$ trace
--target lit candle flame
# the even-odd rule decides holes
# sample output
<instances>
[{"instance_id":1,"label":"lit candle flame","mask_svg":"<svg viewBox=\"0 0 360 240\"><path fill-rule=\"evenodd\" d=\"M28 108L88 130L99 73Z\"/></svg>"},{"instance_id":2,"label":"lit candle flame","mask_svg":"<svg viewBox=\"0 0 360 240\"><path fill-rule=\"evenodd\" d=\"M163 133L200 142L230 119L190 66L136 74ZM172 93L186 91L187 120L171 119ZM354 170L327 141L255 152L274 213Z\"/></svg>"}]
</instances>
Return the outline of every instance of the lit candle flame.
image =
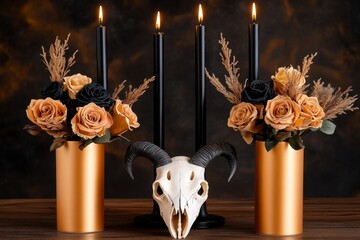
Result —
<instances>
[{"instance_id":1,"label":"lit candle flame","mask_svg":"<svg viewBox=\"0 0 360 240\"><path fill-rule=\"evenodd\" d=\"M253 3L252 8L252 21L255 22L256 20L256 7L255 3Z\"/></svg>"},{"instance_id":2,"label":"lit candle flame","mask_svg":"<svg viewBox=\"0 0 360 240\"><path fill-rule=\"evenodd\" d=\"M203 13L201 4L199 4L198 18L200 25L203 21Z\"/></svg>"},{"instance_id":3,"label":"lit candle flame","mask_svg":"<svg viewBox=\"0 0 360 240\"><path fill-rule=\"evenodd\" d=\"M160 11L157 12L156 25L156 30L159 31L160 29Z\"/></svg>"},{"instance_id":4,"label":"lit candle flame","mask_svg":"<svg viewBox=\"0 0 360 240\"><path fill-rule=\"evenodd\" d=\"M101 26L103 23L103 14L102 7L100 4L99 11L99 22Z\"/></svg>"}]
</instances>

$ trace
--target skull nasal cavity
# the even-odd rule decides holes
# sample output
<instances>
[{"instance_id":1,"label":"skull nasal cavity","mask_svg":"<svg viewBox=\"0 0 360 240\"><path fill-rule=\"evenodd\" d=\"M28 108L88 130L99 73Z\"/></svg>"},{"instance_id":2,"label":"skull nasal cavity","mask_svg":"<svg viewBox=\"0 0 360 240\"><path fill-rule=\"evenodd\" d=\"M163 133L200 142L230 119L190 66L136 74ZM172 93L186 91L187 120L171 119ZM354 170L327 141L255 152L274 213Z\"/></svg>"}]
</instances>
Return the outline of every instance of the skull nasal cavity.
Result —
<instances>
[{"instance_id":1,"label":"skull nasal cavity","mask_svg":"<svg viewBox=\"0 0 360 240\"><path fill-rule=\"evenodd\" d=\"M155 196L158 197L162 196L163 195L163 191L161 187L160 186L159 182L155 182L153 187Z\"/></svg>"},{"instance_id":2,"label":"skull nasal cavity","mask_svg":"<svg viewBox=\"0 0 360 240\"><path fill-rule=\"evenodd\" d=\"M161 196L163 193L162 189L159 184L158 186L157 184L157 188L156 191L159 196Z\"/></svg>"},{"instance_id":3,"label":"skull nasal cavity","mask_svg":"<svg viewBox=\"0 0 360 240\"><path fill-rule=\"evenodd\" d=\"M199 196L204 197L206 196L208 189L207 183L206 182L202 182L200 185L200 188L197 193L198 193Z\"/></svg>"},{"instance_id":4,"label":"skull nasal cavity","mask_svg":"<svg viewBox=\"0 0 360 240\"><path fill-rule=\"evenodd\" d=\"M204 190L202 186L201 186L198 192L199 193L197 194L201 196L204 192Z\"/></svg>"},{"instance_id":5,"label":"skull nasal cavity","mask_svg":"<svg viewBox=\"0 0 360 240\"><path fill-rule=\"evenodd\" d=\"M167 179L170 180L171 180L171 174L169 170L167 173Z\"/></svg>"}]
</instances>

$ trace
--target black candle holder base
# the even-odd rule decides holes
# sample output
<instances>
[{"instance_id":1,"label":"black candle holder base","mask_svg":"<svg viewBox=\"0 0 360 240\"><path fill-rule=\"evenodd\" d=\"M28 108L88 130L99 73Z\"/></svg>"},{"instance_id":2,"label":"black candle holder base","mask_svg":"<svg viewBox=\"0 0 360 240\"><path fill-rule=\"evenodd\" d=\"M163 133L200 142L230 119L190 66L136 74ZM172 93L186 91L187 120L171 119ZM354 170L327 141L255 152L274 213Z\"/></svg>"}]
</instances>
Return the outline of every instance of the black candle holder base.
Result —
<instances>
[{"instance_id":1,"label":"black candle holder base","mask_svg":"<svg viewBox=\"0 0 360 240\"><path fill-rule=\"evenodd\" d=\"M192 227L192 229L206 229L220 227L224 225L225 221L224 217L215 215L208 215L203 217L199 216L194 223ZM134 223L136 226L150 228L157 228L166 229L166 226L163 220L160 216L158 216L151 214L148 214L144 215L140 215L135 217L134 219Z\"/></svg>"},{"instance_id":2,"label":"black candle holder base","mask_svg":"<svg viewBox=\"0 0 360 240\"><path fill-rule=\"evenodd\" d=\"M221 216L208 214L207 212L206 201L201 207L197 218L193 224L191 229L206 229L219 227L223 226L225 222L225 218ZM153 210L152 214L148 214L136 216L134 219L134 223L136 226L150 228L159 228L166 229L167 227L160 214L160 210L158 205L154 200Z\"/></svg>"},{"instance_id":3,"label":"black candle holder base","mask_svg":"<svg viewBox=\"0 0 360 240\"><path fill-rule=\"evenodd\" d=\"M223 226L225 222L225 218L221 216L215 215L208 215L204 216L199 216L194 223L192 227L192 229L203 229L214 228Z\"/></svg>"},{"instance_id":4,"label":"black candle holder base","mask_svg":"<svg viewBox=\"0 0 360 240\"><path fill-rule=\"evenodd\" d=\"M140 215L135 217L134 219L134 223L136 226L150 228L166 228L166 225L161 217L162 216L151 214L148 214L144 215Z\"/></svg>"}]
</instances>

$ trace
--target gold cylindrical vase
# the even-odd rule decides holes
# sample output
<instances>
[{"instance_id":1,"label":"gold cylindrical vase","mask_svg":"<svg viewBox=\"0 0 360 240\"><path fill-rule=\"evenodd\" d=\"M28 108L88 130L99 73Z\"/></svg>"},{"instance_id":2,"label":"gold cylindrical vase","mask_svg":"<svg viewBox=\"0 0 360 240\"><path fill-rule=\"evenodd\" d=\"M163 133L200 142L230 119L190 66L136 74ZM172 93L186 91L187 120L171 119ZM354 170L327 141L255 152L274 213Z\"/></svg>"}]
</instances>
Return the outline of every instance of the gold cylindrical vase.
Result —
<instances>
[{"instance_id":1,"label":"gold cylindrical vase","mask_svg":"<svg viewBox=\"0 0 360 240\"><path fill-rule=\"evenodd\" d=\"M81 142L77 141L67 141L64 145L56 150L56 195L57 217L57 227L58 231L64 232L81 233L102 231L104 227L104 159L105 149L104 144L90 144L82 150L78 149Z\"/></svg>"},{"instance_id":2,"label":"gold cylindrical vase","mask_svg":"<svg viewBox=\"0 0 360 240\"><path fill-rule=\"evenodd\" d=\"M265 142L257 141L255 144L255 226L256 232L260 234L284 236L289 235L297 235L302 234L303 230L303 176L304 150L295 150L286 142L279 142L271 151L267 152L265 148Z\"/></svg>"}]
</instances>

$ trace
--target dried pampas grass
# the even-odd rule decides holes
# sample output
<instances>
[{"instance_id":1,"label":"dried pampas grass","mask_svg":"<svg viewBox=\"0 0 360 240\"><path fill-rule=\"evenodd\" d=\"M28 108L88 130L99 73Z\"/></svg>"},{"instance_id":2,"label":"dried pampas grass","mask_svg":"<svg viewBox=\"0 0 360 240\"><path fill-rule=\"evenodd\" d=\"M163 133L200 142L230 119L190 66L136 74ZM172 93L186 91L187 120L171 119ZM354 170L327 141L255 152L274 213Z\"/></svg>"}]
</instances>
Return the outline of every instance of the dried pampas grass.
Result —
<instances>
[{"instance_id":1,"label":"dried pampas grass","mask_svg":"<svg viewBox=\"0 0 360 240\"><path fill-rule=\"evenodd\" d=\"M49 53L48 51L49 57L48 61L48 56L43 46L42 49L42 54L40 54L42 60L50 74L50 81L57 81L61 82L65 76L69 73L71 66L73 66L75 62L75 56L78 51L76 50L68 60L66 60L65 55L66 51L69 49L68 42L71 34L68 34L66 39L62 44L57 35L54 44L50 44Z\"/></svg>"},{"instance_id":2,"label":"dried pampas grass","mask_svg":"<svg viewBox=\"0 0 360 240\"><path fill-rule=\"evenodd\" d=\"M221 32L219 43L221 46L221 52L219 53L222 61L222 63L226 70L228 74L224 76L227 88L223 85L217 77L213 74L210 75L206 69L206 75L212 84L218 91L224 95L229 102L233 104L237 104L241 102L241 94L245 87L246 86L239 82L239 76L240 78L239 69L235 66L239 63L234 56L231 56L232 50L228 46L229 42L223 37Z\"/></svg>"},{"instance_id":3,"label":"dried pampas grass","mask_svg":"<svg viewBox=\"0 0 360 240\"><path fill-rule=\"evenodd\" d=\"M155 76L154 76L150 78L149 79L145 78L142 84L137 88L133 88L131 84L130 86L129 84L128 91L125 92L125 99L123 102L130 105L130 107L142 96L149 87L150 83L154 81L155 80ZM112 97L114 100L118 98L118 96L125 87L126 80L124 80L121 84L120 83L116 89L115 87L114 93L113 91Z\"/></svg>"},{"instance_id":4,"label":"dried pampas grass","mask_svg":"<svg viewBox=\"0 0 360 240\"><path fill-rule=\"evenodd\" d=\"M358 107L354 107L354 104L357 99L357 95L349 96L349 93L352 92L352 86L349 87L342 92L340 88L336 89L329 84L326 87L321 80L317 80L319 81L314 82L313 92L309 95L317 98L321 107L322 107L325 113L324 119L329 120L336 118L339 115L346 114L346 111L354 111L358 109Z\"/></svg>"}]
</instances>

